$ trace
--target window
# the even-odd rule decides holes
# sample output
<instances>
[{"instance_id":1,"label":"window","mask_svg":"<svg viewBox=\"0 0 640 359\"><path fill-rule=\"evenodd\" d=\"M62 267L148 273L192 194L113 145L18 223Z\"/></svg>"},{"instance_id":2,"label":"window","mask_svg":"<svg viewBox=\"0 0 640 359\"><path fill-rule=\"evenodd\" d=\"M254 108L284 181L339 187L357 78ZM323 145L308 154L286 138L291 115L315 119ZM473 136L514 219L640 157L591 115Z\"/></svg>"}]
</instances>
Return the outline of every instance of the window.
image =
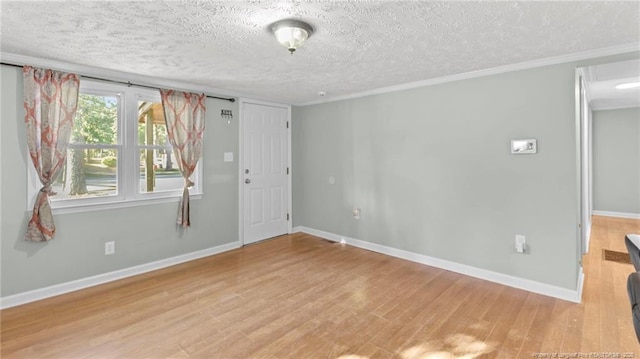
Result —
<instances>
[{"instance_id":1,"label":"window","mask_svg":"<svg viewBox=\"0 0 640 359\"><path fill-rule=\"evenodd\" d=\"M164 118L162 103L155 99L138 99L138 121L137 132L138 136L137 140L140 158L140 164L141 178L139 188L139 193L147 193L163 191L179 190L183 188L183 180L176 163L176 159L173 153L172 147L167 136L167 130Z\"/></svg>"},{"instance_id":2,"label":"window","mask_svg":"<svg viewBox=\"0 0 640 359\"><path fill-rule=\"evenodd\" d=\"M77 110L65 164L51 187L58 194L50 197L54 210L69 212L80 207L83 211L90 207L96 209L127 206L134 204L172 200L182 194L183 180L176 163L176 159L168 139L159 91L129 87L82 79ZM29 177L28 210L32 208L36 192L41 188L35 169L30 165ZM193 198L201 195L201 168L199 164L192 179L196 184L190 191Z\"/></svg>"},{"instance_id":3,"label":"window","mask_svg":"<svg viewBox=\"0 0 640 359\"><path fill-rule=\"evenodd\" d=\"M51 198L53 201L78 198L101 197L110 197L118 194L118 173L117 158L122 149L118 125L120 99L117 94L94 92L87 91L79 95L78 106L67 154L67 161L52 186L57 195Z\"/></svg>"}]
</instances>

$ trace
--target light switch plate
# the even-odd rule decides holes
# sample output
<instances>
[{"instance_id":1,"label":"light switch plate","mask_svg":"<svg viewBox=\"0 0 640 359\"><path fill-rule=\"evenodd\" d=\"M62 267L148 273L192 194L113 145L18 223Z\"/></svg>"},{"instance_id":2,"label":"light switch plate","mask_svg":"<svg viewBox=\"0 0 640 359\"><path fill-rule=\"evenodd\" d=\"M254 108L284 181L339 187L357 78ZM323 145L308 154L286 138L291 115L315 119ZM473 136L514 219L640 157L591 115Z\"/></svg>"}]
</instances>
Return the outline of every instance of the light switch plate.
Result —
<instances>
[{"instance_id":1,"label":"light switch plate","mask_svg":"<svg viewBox=\"0 0 640 359\"><path fill-rule=\"evenodd\" d=\"M233 152L225 152L224 155L224 162L233 162Z\"/></svg>"},{"instance_id":2,"label":"light switch plate","mask_svg":"<svg viewBox=\"0 0 640 359\"><path fill-rule=\"evenodd\" d=\"M533 154L537 153L537 139L515 139L511 141L511 154Z\"/></svg>"}]
</instances>

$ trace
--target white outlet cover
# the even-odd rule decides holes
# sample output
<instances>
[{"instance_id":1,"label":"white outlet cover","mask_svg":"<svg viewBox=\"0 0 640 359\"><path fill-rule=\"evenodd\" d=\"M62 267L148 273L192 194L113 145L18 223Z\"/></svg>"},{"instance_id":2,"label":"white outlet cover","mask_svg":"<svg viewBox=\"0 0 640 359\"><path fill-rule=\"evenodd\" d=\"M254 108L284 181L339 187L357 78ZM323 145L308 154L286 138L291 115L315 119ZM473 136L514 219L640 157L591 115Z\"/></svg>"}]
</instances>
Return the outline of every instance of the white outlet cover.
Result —
<instances>
[{"instance_id":1,"label":"white outlet cover","mask_svg":"<svg viewBox=\"0 0 640 359\"><path fill-rule=\"evenodd\" d=\"M224 155L224 162L233 162L233 152L225 152Z\"/></svg>"},{"instance_id":2,"label":"white outlet cover","mask_svg":"<svg viewBox=\"0 0 640 359\"><path fill-rule=\"evenodd\" d=\"M115 242L111 241L112 242L105 242L105 255L115 254Z\"/></svg>"},{"instance_id":3,"label":"white outlet cover","mask_svg":"<svg viewBox=\"0 0 640 359\"><path fill-rule=\"evenodd\" d=\"M515 242L515 247L517 252L520 253L524 253L526 249L526 237L523 235L516 235Z\"/></svg>"}]
</instances>

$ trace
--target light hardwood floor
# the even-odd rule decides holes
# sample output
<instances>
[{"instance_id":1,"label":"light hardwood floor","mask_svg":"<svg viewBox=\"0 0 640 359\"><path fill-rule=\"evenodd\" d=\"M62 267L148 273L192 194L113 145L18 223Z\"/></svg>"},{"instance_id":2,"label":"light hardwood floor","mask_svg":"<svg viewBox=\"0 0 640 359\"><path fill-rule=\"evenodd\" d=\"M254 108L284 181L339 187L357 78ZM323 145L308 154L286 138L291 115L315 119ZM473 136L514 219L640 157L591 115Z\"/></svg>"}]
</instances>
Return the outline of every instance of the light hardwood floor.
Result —
<instances>
[{"instance_id":1,"label":"light hardwood floor","mask_svg":"<svg viewBox=\"0 0 640 359\"><path fill-rule=\"evenodd\" d=\"M595 217L590 252L585 258L586 279L583 304L570 303L363 250L334 243L303 234L288 235L229 252L119 281L1 311L1 358L330 358L353 359L376 358L533 358L535 353L618 353L640 358L640 347L633 332L626 290L626 277L633 269L632 265L602 261L602 248L625 251L622 240L625 233L640 232L640 221Z\"/></svg>"}]
</instances>

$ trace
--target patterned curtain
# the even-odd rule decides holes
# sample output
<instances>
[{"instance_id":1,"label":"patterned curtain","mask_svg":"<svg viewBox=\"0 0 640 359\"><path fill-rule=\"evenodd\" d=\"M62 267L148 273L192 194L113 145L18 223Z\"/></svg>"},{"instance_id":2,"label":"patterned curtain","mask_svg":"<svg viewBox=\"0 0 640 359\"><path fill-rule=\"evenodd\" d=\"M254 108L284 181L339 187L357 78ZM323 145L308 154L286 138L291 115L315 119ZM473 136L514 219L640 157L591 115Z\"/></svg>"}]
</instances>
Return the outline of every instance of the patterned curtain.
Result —
<instances>
[{"instance_id":1,"label":"patterned curtain","mask_svg":"<svg viewBox=\"0 0 640 359\"><path fill-rule=\"evenodd\" d=\"M50 187L64 164L77 106L80 80L79 76L75 74L24 66L23 69L25 118L27 141L30 157L39 177L42 187L37 195L31 218L26 231L25 240L30 241L47 241L53 239L55 234L55 227L49 197L56 194Z\"/></svg>"},{"instance_id":2,"label":"patterned curtain","mask_svg":"<svg viewBox=\"0 0 640 359\"><path fill-rule=\"evenodd\" d=\"M185 228L190 226L189 211L189 188L194 185L190 178L202 153L202 144L205 125L205 115L206 109L205 102L206 96L202 94L197 94L168 90L160 90L169 140L174 150L180 171L184 179L184 188L178 211L177 223Z\"/></svg>"}]
</instances>

